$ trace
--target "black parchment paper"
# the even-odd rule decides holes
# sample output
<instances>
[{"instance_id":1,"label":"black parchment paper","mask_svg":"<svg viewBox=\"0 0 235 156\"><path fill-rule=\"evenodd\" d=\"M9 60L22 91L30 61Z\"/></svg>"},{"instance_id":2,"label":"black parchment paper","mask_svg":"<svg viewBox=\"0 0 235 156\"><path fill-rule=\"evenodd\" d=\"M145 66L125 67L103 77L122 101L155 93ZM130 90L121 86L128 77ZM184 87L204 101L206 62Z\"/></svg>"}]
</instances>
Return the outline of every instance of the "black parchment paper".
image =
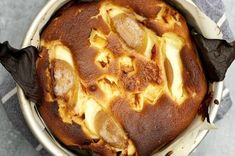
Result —
<instances>
[{"instance_id":1,"label":"black parchment paper","mask_svg":"<svg viewBox=\"0 0 235 156\"><path fill-rule=\"evenodd\" d=\"M39 102L41 96L40 94L40 90L37 79L36 70L36 60L39 55L38 54L38 50L36 47L30 46L20 50L11 47L8 42L3 42L5 43L0 43L0 62L7 70L12 76L17 83L23 90L26 97L30 100L34 102Z\"/></svg>"},{"instance_id":2,"label":"black parchment paper","mask_svg":"<svg viewBox=\"0 0 235 156\"><path fill-rule=\"evenodd\" d=\"M202 64L203 67L208 81L212 82L216 82L224 80L227 70L235 58L235 42L229 43L228 44L225 40L207 39L205 38L201 35L195 32L194 31L193 36L194 40L198 50Z\"/></svg>"}]
</instances>

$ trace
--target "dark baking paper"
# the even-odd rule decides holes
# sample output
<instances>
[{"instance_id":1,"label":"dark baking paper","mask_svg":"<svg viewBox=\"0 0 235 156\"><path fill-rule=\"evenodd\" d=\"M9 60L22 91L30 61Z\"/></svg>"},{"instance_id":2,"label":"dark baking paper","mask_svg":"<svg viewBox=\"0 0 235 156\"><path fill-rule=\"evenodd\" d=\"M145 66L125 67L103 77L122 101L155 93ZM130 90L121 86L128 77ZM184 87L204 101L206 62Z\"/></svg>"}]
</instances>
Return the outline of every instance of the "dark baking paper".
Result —
<instances>
[{"instance_id":1,"label":"dark baking paper","mask_svg":"<svg viewBox=\"0 0 235 156\"><path fill-rule=\"evenodd\" d=\"M208 81L211 82L216 82L224 80L227 70L235 58L235 42L229 43L228 43L224 40L208 39L204 38L201 34L199 34L194 31L192 34L199 53L202 64Z\"/></svg>"},{"instance_id":2,"label":"dark baking paper","mask_svg":"<svg viewBox=\"0 0 235 156\"><path fill-rule=\"evenodd\" d=\"M40 101L41 94L39 86L37 81L36 68L36 60L38 56L38 50L36 47L30 46L26 48L20 50L12 48L7 41L3 43L0 43L0 62L7 70L12 76L17 83L23 90L26 97L30 100L36 103Z\"/></svg>"}]
</instances>

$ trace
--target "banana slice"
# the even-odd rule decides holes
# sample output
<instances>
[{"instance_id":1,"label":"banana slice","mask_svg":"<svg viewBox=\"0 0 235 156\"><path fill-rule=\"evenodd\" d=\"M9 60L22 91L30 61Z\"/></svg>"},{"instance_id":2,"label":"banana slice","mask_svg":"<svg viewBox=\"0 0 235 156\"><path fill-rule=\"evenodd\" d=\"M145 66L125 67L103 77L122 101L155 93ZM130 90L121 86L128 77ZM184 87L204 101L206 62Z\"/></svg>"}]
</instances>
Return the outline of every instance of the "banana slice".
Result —
<instances>
[{"instance_id":1,"label":"banana slice","mask_svg":"<svg viewBox=\"0 0 235 156\"><path fill-rule=\"evenodd\" d=\"M62 96L66 94L73 86L75 82L74 78L74 74L73 70L70 65L66 62L65 61L56 59L57 60L53 60L54 66L54 70L53 74L55 82L54 87L54 92L56 96Z\"/></svg>"},{"instance_id":2,"label":"banana slice","mask_svg":"<svg viewBox=\"0 0 235 156\"><path fill-rule=\"evenodd\" d=\"M112 146L117 148L122 149L126 148L127 144L128 144L128 140L125 133L121 127L112 117L112 116L107 113L103 111L99 111L96 115L95 122L95 126L96 130L101 137L108 143Z\"/></svg>"},{"instance_id":3,"label":"banana slice","mask_svg":"<svg viewBox=\"0 0 235 156\"><path fill-rule=\"evenodd\" d=\"M129 46L134 49L139 49L143 45L145 38L145 33L144 31L138 23L133 19L127 15L125 14L120 14L112 18L113 24L116 30L121 37L127 44Z\"/></svg>"}]
</instances>

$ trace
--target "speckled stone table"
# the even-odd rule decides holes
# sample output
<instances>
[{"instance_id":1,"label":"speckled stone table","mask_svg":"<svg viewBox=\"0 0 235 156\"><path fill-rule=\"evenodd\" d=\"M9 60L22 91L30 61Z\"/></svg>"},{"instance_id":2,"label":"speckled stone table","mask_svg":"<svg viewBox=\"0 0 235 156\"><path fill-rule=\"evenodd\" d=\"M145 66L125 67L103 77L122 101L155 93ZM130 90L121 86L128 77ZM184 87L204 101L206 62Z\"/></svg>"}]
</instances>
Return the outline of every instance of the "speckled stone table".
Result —
<instances>
[{"instance_id":1,"label":"speckled stone table","mask_svg":"<svg viewBox=\"0 0 235 156\"><path fill-rule=\"evenodd\" d=\"M14 47L19 48L30 25L34 18L43 6L48 0L0 0L0 42L7 40L11 43ZM235 126L234 122L235 118L235 107L232 107L223 119L216 124L218 129L211 131L203 141L198 147L196 151L192 153L192 156L234 156L235 150ZM15 130L13 125L9 121L0 101L0 156L37 156L38 154L16 129ZM234 35L235 33L235 0L224 0L227 12L227 16L231 27L233 30ZM229 70L225 82L226 86L230 89L231 93L232 100L235 101L235 62ZM2 82L2 78L8 75L8 74L0 64L0 85Z\"/></svg>"}]
</instances>

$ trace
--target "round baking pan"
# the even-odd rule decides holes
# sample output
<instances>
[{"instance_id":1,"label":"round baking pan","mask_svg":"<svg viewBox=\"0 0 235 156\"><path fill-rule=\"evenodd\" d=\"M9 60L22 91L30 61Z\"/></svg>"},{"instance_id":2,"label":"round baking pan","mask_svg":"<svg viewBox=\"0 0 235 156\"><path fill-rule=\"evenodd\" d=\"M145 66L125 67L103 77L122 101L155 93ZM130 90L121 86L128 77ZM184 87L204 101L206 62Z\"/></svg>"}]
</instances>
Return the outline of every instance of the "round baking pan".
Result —
<instances>
[{"instance_id":1,"label":"round baking pan","mask_svg":"<svg viewBox=\"0 0 235 156\"><path fill-rule=\"evenodd\" d=\"M45 148L53 155L59 156L70 155L76 155L61 145L56 140L47 128L45 124L40 116L39 112L37 111L37 107L34 103L27 100L21 88L17 85L17 90L18 96L20 103L21 109L25 119L29 127L34 135ZM51 16L60 8L65 4L71 0L50 0L44 7L37 16L31 26L28 32L22 45L22 48L31 45L38 47L40 40L40 33L44 26L49 21ZM219 105L214 103L214 101L221 101L221 98L223 90L223 82L218 82L216 83L210 84L213 93L213 97L210 104L209 113L210 119L212 123L215 118L219 107ZM192 145L191 151L193 151L203 139L207 135L208 130L202 130L199 134L194 142L193 147Z\"/></svg>"}]
</instances>

